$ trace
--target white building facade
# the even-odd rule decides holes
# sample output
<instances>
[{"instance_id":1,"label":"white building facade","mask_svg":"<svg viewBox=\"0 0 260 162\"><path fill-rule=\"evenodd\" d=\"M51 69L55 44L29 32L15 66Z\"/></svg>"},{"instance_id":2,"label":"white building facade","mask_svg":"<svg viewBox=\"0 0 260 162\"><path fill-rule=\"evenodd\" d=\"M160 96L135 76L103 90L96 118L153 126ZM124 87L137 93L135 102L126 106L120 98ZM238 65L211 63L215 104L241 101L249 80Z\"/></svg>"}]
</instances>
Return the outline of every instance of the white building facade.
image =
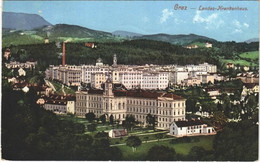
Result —
<instances>
[{"instance_id":1,"label":"white building facade","mask_svg":"<svg viewBox=\"0 0 260 162\"><path fill-rule=\"evenodd\" d=\"M83 116L87 113L92 112L99 116L105 114L109 117L113 115L114 119L121 122L125 119L126 115L132 114L136 120L146 125L146 117L149 113L157 118L157 129L169 129L170 125L173 121L185 120L185 110L186 106L185 103L186 99L176 95L169 93L165 93L153 92L139 89L135 90L117 90L113 89L113 85L112 80L108 79L105 84L105 90L91 89L84 91L80 91L76 92L76 115Z\"/></svg>"},{"instance_id":2,"label":"white building facade","mask_svg":"<svg viewBox=\"0 0 260 162\"><path fill-rule=\"evenodd\" d=\"M170 134L177 137L188 136L192 136L207 135L211 135L216 134L216 133L213 127L209 127L205 124L204 124L199 120L191 120L189 121L179 121L173 122L170 126Z\"/></svg>"}]
</instances>

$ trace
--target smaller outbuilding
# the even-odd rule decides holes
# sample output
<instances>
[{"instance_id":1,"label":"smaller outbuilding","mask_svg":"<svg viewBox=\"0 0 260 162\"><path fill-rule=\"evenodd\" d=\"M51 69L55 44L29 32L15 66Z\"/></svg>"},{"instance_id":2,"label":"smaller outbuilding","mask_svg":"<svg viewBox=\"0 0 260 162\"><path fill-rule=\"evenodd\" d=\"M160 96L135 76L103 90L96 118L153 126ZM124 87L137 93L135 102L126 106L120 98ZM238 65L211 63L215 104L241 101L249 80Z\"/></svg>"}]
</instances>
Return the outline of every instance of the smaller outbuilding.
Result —
<instances>
[{"instance_id":1,"label":"smaller outbuilding","mask_svg":"<svg viewBox=\"0 0 260 162\"><path fill-rule=\"evenodd\" d=\"M113 129L109 131L109 137L113 138L125 136L127 135L127 130L125 129Z\"/></svg>"},{"instance_id":2,"label":"smaller outbuilding","mask_svg":"<svg viewBox=\"0 0 260 162\"><path fill-rule=\"evenodd\" d=\"M212 135L217 133L216 132L213 127L206 126L208 125L201 122L203 121L199 120L190 120L188 121L177 121L173 122L170 126L170 135L177 136L175 137L190 136L208 135Z\"/></svg>"}]
</instances>

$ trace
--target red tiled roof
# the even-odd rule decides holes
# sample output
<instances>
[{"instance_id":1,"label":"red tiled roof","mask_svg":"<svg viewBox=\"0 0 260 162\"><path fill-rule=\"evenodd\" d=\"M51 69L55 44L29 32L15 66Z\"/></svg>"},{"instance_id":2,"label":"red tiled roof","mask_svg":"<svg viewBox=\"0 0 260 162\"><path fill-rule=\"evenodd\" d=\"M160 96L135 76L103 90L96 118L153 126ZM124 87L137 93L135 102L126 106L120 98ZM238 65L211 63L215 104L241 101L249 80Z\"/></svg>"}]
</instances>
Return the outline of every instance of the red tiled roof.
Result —
<instances>
[{"instance_id":1,"label":"red tiled roof","mask_svg":"<svg viewBox=\"0 0 260 162\"><path fill-rule=\"evenodd\" d=\"M259 84L253 83L244 83L244 85L246 88L250 88L250 89L255 87L255 86Z\"/></svg>"},{"instance_id":2,"label":"red tiled roof","mask_svg":"<svg viewBox=\"0 0 260 162\"><path fill-rule=\"evenodd\" d=\"M146 98L157 99L159 97L171 98L175 100L182 100L186 99L182 97L171 93L159 92L153 91L149 91L140 89L134 90L123 90L119 89L121 90L113 90L114 96L120 97L123 96L131 97ZM89 89L88 92L90 94L103 94L104 91L103 90L95 89Z\"/></svg>"}]
</instances>

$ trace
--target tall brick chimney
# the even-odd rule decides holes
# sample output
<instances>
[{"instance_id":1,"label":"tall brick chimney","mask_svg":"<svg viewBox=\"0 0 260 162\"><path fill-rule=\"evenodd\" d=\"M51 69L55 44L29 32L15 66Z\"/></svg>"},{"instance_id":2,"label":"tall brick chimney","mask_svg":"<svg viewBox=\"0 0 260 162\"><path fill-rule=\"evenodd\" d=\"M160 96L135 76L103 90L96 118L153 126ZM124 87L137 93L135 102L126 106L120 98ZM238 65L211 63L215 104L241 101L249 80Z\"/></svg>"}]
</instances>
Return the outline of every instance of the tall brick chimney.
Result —
<instances>
[{"instance_id":1,"label":"tall brick chimney","mask_svg":"<svg viewBox=\"0 0 260 162\"><path fill-rule=\"evenodd\" d=\"M62 66L65 66L65 42L63 42L63 57Z\"/></svg>"}]
</instances>

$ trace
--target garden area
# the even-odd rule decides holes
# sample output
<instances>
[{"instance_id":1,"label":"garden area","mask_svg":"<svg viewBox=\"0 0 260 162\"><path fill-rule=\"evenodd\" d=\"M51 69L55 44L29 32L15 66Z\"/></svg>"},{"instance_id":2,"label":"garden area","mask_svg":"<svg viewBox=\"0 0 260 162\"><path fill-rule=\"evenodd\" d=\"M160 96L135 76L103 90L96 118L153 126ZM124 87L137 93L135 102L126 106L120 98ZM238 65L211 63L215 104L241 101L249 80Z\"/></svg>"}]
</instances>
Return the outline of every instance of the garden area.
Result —
<instances>
[{"instance_id":1,"label":"garden area","mask_svg":"<svg viewBox=\"0 0 260 162\"><path fill-rule=\"evenodd\" d=\"M213 149L213 141L215 136L199 136L197 137L186 137L191 140L189 140L180 142L178 142L178 139L163 140L155 141L156 142L143 143L138 147L137 148L135 152L132 151L131 147L125 145L119 146L117 147L122 151L123 155L123 158L126 160L146 160L147 152L148 154L149 149L156 145L161 146L165 146L171 148L173 148L176 152L178 154L184 155L184 156L188 155L192 147L196 146L201 147L202 147L206 150L209 151Z\"/></svg>"},{"instance_id":2,"label":"garden area","mask_svg":"<svg viewBox=\"0 0 260 162\"><path fill-rule=\"evenodd\" d=\"M213 144L214 136L208 136L186 137L178 138L168 135L167 136L168 131L158 130L154 130L150 128L144 128L139 126L135 126L134 128L128 131L128 135L126 136L115 138L108 138L109 140L110 147L118 147L122 152L124 160L147 160L147 155L149 150L155 146L159 146L160 147L164 146L171 149L174 149L176 153L181 156L185 156L189 155L190 150L195 146L197 147L201 147L207 151L213 150ZM124 128L123 126L116 123L114 124L108 123L110 122L103 123L99 120L95 119L90 122L85 118L81 118L71 115L62 115L58 117L62 120L66 120L85 125L85 133L93 137L103 134L102 136L107 139L108 133L111 129ZM131 142L129 145L129 138L133 137L137 138L137 143L139 140L139 144L132 144L135 145L131 147ZM88 126L94 124L95 124L96 130L90 131Z\"/></svg>"}]
</instances>

